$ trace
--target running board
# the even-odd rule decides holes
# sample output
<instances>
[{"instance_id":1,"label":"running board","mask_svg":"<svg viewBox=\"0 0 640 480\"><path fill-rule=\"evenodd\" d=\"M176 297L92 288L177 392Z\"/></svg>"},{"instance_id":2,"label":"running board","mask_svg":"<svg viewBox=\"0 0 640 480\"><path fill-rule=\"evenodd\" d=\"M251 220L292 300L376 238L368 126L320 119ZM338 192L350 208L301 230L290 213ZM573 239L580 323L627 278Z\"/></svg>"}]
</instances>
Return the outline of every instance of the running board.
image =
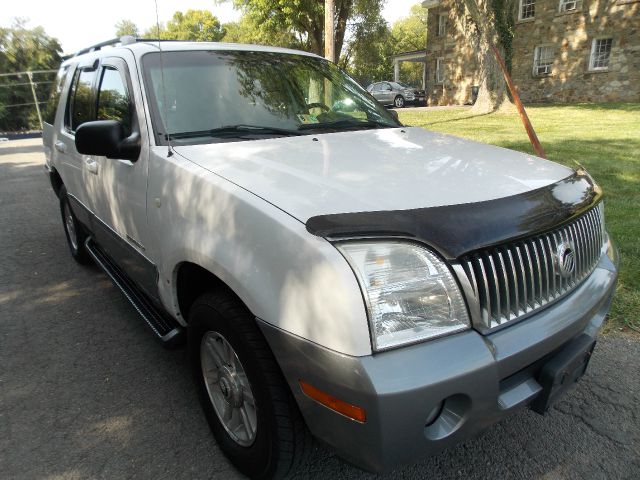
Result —
<instances>
[{"instance_id":1,"label":"running board","mask_svg":"<svg viewBox=\"0 0 640 480\"><path fill-rule=\"evenodd\" d=\"M155 335L167 349L183 343L185 335L182 327L175 325L174 321L168 317L168 315L160 311L134 283L96 244L90 236L85 243L85 248L95 262L111 279L133 306Z\"/></svg>"}]
</instances>

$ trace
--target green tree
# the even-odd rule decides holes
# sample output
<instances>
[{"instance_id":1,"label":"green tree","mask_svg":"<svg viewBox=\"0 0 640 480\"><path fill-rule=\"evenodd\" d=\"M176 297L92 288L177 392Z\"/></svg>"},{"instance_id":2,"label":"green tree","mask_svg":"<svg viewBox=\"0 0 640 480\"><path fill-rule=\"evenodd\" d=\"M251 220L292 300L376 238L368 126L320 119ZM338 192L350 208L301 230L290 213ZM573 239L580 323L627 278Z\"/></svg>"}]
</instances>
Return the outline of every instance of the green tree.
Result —
<instances>
[{"instance_id":1,"label":"green tree","mask_svg":"<svg viewBox=\"0 0 640 480\"><path fill-rule=\"evenodd\" d=\"M250 17L252 22L265 35L271 35L286 32L300 41L304 49L320 55L324 54L324 0L216 0L220 3L227 1L233 1L234 6ZM386 0L335 0L335 42L336 58L340 57L349 30L370 19L372 15L379 14Z\"/></svg>"},{"instance_id":2,"label":"green tree","mask_svg":"<svg viewBox=\"0 0 640 480\"><path fill-rule=\"evenodd\" d=\"M390 78L394 72L390 58L393 53L393 45L391 33L386 22L379 16L371 18L366 22L362 22L355 30L345 49L339 64L362 85L366 87L372 82Z\"/></svg>"},{"instance_id":3,"label":"green tree","mask_svg":"<svg viewBox=\"0 0 640 480\"><path fill-rule=\"evenodd\" d=\"M14 20L12 26L8 28L0 28L0 70L4 73L21 72L37 70L53 70L59 67L61 60L62 49L58 40L47 35L42 27L28 28L26 19L19 18ZM26 105L22 107L9 107L10 105L25 104L33 104L33 98L27 75L0 77L0 130L7 130L11 131L30 128L39 128L36 111L33 105ZM38 101L42 102L47 99L51 84L46 82L53 80L53 74L39 74L34 76Z\"/></svg>"},{"instance_id":4,"label":"green tree","mask_svg":"<svg viewBox=\"0 0 640 480\"><path fill-rule=\"evenodd\" d=\"M164 25L154 26L145 32L145 36L171 40L198 41L219 41L225 36L225 30L218 19L209 10L194 10L190 9L185 12L176 11L171 19Z\"/></svg>"},{"instance_id":5,"label":"green tree","mask_svg":"<svg viewBox=\"0 0 640 480\"><path fill-rule=\"evenodd\" d=\"M417 3L411 9L409 15L396 21L390 29L384 20L379 15L370 17L367 21L361 22L355 29L347 45L340 64L363 85L391 78L393 74L391 55L409 51L426 49L427 21L427 10ZM403 63L402 68L402 78L411 83L422 84L423 68L422 63Z\"/></svg>"},{"instance_id":6,"label":"green tree","mask_svg":"<svg viewBox=\"0 0 640 480\"><path fill-rule=\"evenodd\" d=\"M138 28L134 22L126 19L122 19L115 24L116 33L116 37L119 38L123 36L132 36L138 39L139 35L139 31Z\"/></svg>"},{"instance_id":7,"label":"green tree","mask_svg":"<svg viewBox=\"0 0 640 480\"><path fill-rule=\"evenodd\" d=\"M283 30L279 32L267 32L256 24L253 17L245 14L236 22L232 22L224 24L225 35L221 40L225 42L236 43L254 44L276 46L288 48L305 49L305 42L291 30Z\"/></svg>"},{"instance_id":8,"label":"green tree","mask_svg":"<svg viewBox=\"0 0 640 480\"><path fill-rule=\"evenodd\" d=\"M396 21L391 28L391 38L393 54L426 49L427 39L427 10L421 6L421 4L412 5L409 15ZM401 75L403 80L410 83L421 85L422 83L424 67L422 63L412 62L401 63Z\"/></svg>"},{"instance_id":9,"label":"green tree","mask_svg":"<svg viewBox=\"0 0 640 480\"><path fill-rule=\"evenodd\" d=\"M412 5L409 15L396 21L392 26L391 31L394 53L399 53L417 50L422 50L426 49L427 37L427 10L421 6L421 4Z\"/></svg>"}]
</instances>

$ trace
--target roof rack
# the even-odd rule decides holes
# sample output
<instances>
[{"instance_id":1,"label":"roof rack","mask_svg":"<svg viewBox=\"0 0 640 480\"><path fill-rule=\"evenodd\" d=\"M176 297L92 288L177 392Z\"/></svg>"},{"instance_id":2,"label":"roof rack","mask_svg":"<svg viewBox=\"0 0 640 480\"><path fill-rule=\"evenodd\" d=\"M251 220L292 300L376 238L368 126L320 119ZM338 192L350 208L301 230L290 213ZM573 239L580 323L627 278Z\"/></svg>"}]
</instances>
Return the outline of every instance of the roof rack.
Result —
<instances>
[{"instance_id":1,"label":"roof rack","mask_svg":"<svg viewBox=\"0 0 640 480\"><path fill-rule=\"evenodd\" d=\"M114 38L91 46L83 49L75 53L73 57L100 50L104 47L118 45L118 44L123 46L139 42L161 42L178 41L171 39L141 38L137 38L132 36L127 35L119 38Z\"/></svg>"}]
</instances>

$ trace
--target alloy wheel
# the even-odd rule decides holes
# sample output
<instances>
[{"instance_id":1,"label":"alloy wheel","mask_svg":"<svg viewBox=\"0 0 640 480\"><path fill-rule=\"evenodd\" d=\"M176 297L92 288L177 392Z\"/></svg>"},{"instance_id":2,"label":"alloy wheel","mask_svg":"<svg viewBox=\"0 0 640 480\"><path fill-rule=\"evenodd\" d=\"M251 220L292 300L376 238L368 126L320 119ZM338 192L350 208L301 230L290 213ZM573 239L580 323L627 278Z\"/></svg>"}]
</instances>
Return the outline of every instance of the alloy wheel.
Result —
<instances>
[{"instance_id":1,"label":"alloy wheel","mask_svg":"<svg viewBox=\"0 0 640 480\"><path fill-rule=\"evenodd\" d=\"M202 373L210 401L219 420L231 438L238 444L245 447L250 446L255 440L257 432L257 411L254 396L244 368L231 344L218 332L208 331L202 338L201 343L200 354Z\"/></svg>"}]
</instances>

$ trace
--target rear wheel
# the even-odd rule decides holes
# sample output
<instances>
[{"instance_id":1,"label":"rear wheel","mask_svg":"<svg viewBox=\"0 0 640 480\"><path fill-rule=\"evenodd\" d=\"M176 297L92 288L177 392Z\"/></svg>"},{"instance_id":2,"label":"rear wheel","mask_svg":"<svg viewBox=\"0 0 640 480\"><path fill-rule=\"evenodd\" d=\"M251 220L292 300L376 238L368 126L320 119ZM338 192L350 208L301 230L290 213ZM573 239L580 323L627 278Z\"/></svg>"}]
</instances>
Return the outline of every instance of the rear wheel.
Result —
<instances>
[{"instance_id":1,"label":"rear wheel","mask_svg":"<svg viewBox=\"0 0 640 480\"><path fill-rule=\"evenodd\" d=\"M310 437L297 406L275 359L249 311L229 292L211 292L203 295L195 301L190 310L188 332L189 354L200 400L210 427L220 447L239 471L252 478L281 478L297 469L309 450Z\"/></svg>"},{"instance_id":2,"label":"rear wheel","mask_svg":"<svg viewBox=\"0 0 640 480\"><path fill-rule=\"evenodd\" d=\"M403 96L399 95L395 97L394 102L394 106L397 108L403 108L405 105L405 101Z\"/></svg>"},{"instance_id":3,"label":"rear wheel","mask_svg":"<svg viewBox=\"0 0 640 480\"><path fill-rule=\"evenodd\" d=\"M73 258L80 264L84 265L89 263L91 259L85 248L86 235L82 227L77 220L71 208L65 186L62 186L59 192L60 208L65 234L69 248Z\"/></svg>"}]
</instances>

